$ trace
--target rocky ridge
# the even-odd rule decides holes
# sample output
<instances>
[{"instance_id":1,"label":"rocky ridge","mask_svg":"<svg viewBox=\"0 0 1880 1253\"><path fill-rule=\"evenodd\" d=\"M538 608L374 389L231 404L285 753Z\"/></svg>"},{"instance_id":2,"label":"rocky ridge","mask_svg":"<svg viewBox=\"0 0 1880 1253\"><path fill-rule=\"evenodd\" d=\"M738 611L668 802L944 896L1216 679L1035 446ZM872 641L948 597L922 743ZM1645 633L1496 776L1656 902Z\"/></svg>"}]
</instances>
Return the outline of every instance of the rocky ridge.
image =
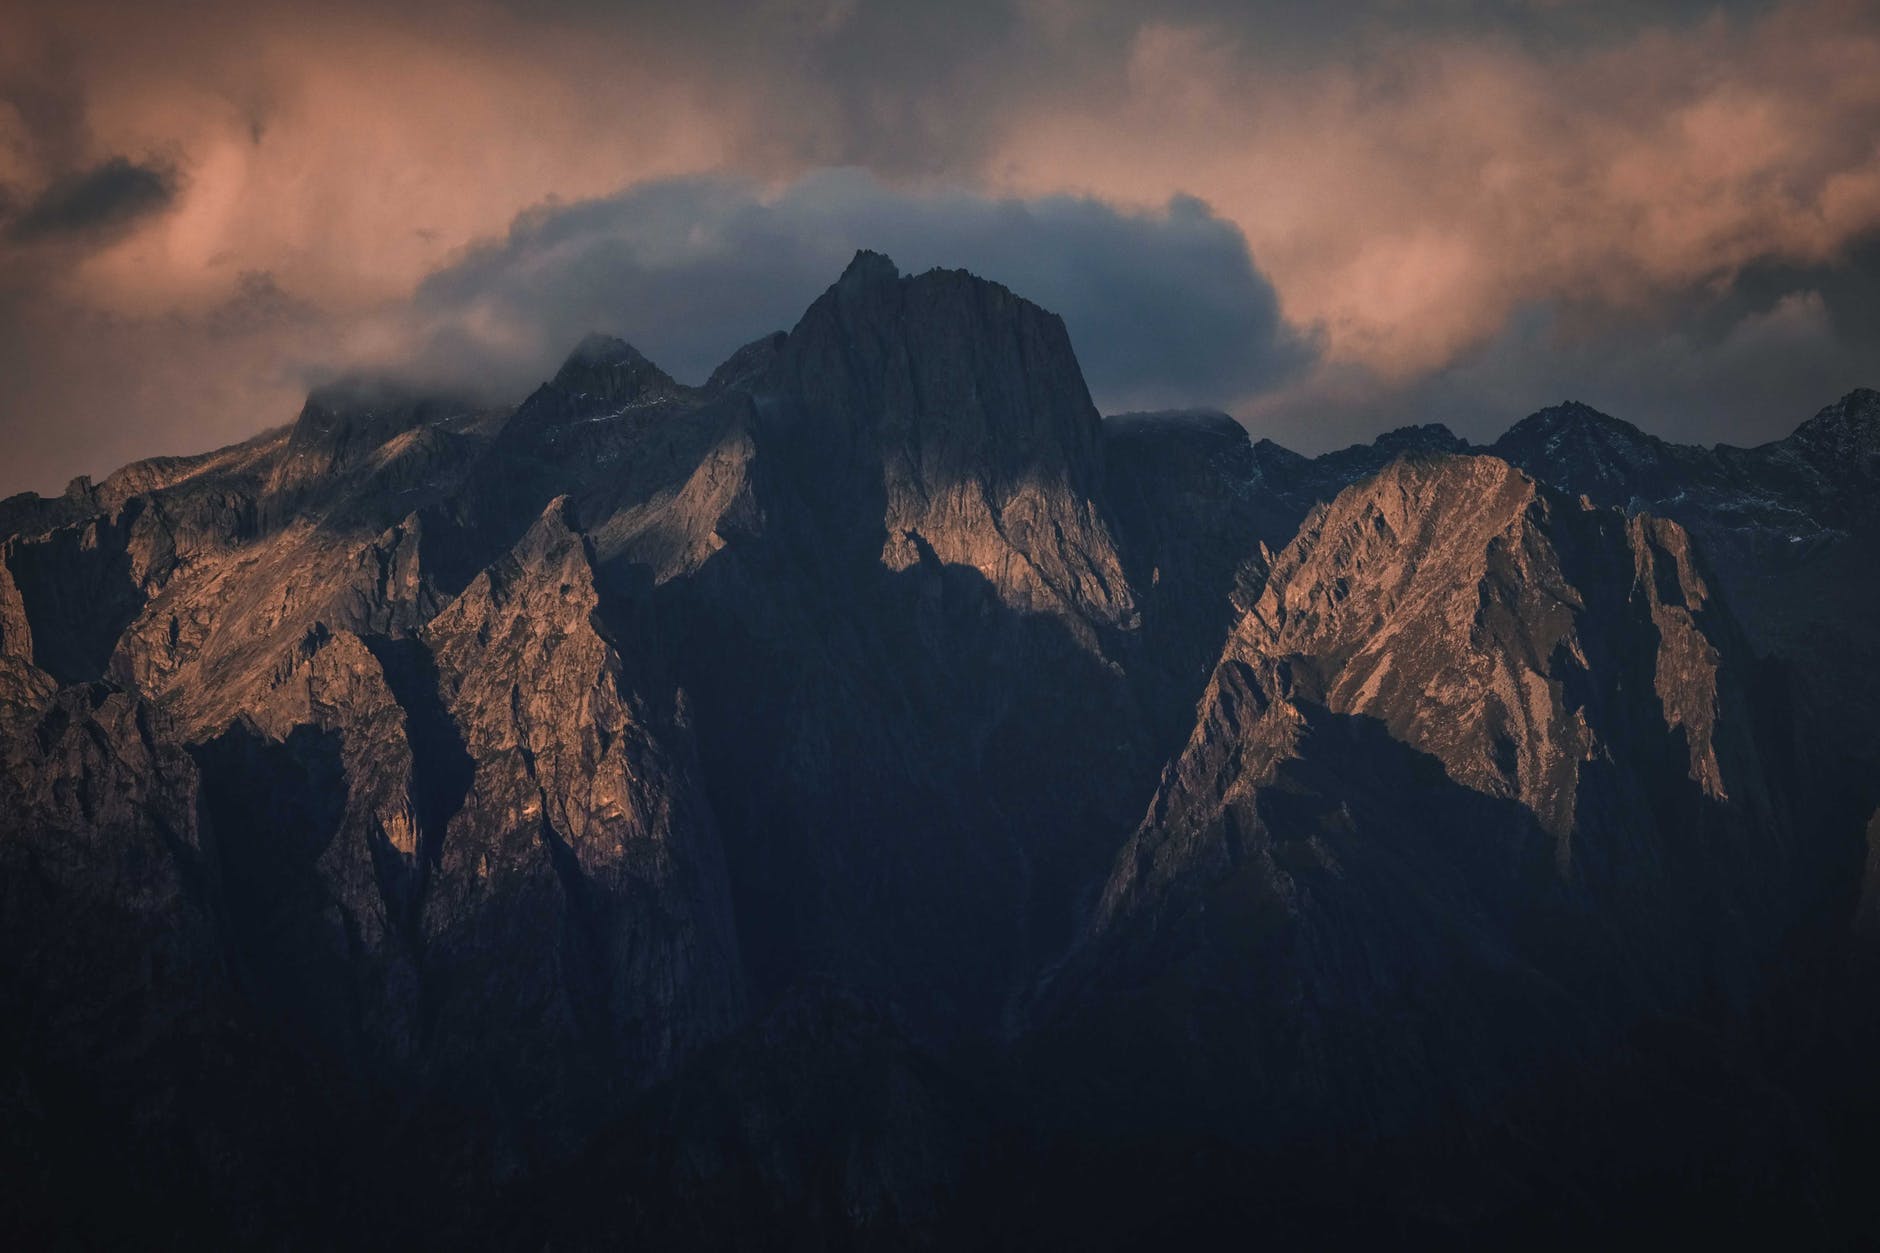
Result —
<instances>
[{"instance_id":1,"label":"rocky ridge","mask_svg":"<svg viewBox=\"0 0 1880 1253\"><path fill-rule=\"evenodd\" d=\"M1550 1153L1608 1162L1575 1185L1601 1197L1629 1189L1627 1083L1668 1063L1653 1034L1677 1030L1688 1074L1745 1066L1772 1089L1788 1073L1762 1043L1780 1014L1822 1019L1858 918L1880 739L1871 682L1876 397L1861 391L1764 449L1682 449L1576 404L1542 411L1484 450L1430 426L1308 460L1209 413L1097 416L1061 320L988 281L862 253L792 329L749 344L693 388L618 340L592 336L514 411L376 381L318 389L292 425L215 454L144 462L55 498L0 501L1 930L18 955L0 989L13 1163L38 1162L4 1204L31 1231L73 1185L92 1129L137 1126L111 1167L134 1203L199 1238L275 1244L308 1229L357 1244L456 1230L470 1241L722 1243L780 1230L805 1243L983 1242L1074 1177L1119 1184L1092 1240L1122 1244L1182 1204L1235 1213L1209 1171L1273 1173L1283 1223L1324 1219L1294 1144L1388 1230L1485 1233L1544 1202ZM1658 1147L1716 1154L1729 1178L1780 1179L1765 1213L1788 1215L1810 1183L1764 1168L1765 1142L1802 1162L1826 1140L1771 1113L1791 1096ZM1161 1201L1120 1185L1167 1153L1199 1167ZM1009 1162L1035 1161L1036 1194L1011 1191ZM362 1198L351 1218L323 1204L334 1187Z\"/></svg>"}]
</instances>

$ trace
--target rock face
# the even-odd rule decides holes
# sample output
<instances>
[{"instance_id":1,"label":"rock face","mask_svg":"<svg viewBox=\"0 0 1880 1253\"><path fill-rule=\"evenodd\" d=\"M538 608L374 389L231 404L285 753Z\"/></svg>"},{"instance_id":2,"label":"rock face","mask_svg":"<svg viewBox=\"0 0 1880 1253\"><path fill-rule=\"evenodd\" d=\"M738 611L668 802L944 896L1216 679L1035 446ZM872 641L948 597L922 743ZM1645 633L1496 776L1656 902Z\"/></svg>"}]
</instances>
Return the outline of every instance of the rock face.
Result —
<instances>
[{"instance_id":1,"label":"rock face","mask_svg":"<svg viewBox=\"0 0 1880 1253\"><path fill-rule=\"evenodd\" d=\"M974 568L1004 604L1019 612L1051 613L1088 626L1125 625L1133 615L1130 593L1096 499L1102 480L1101 424L1086 391L1062 321L999 287L960 272L934 272L904 281L886 257L863 252L790 334L759 393L765 429L777 432L800 490L839 533L882 527L881 561L897 572L915 566L926 549L943 565Z\"/></svg>"},{"instance_id":2,"label":"rock face","mask_svg":"<svg viewBox=\"0 0 1880 1253\"><path fill-rule=\"evenodd\" d=\"M1755 651L1781 663L1799 737L1795 752L1804 781L1802 826L1839 830L1880 808L1880 599L1880 583L1871 576L1880 555L1880 453L1880 393L1861 389L1823 410L1784 439L1752 449L1672 446L1584 406L1570 405L1538 413L1518 424L1492 449L1542 480L1601 503L1675 519L1694 535Z\"/></svg>"},{"instance_id":3,"label":"rock face","mask_svg":"<svg viewBox=\"0 0 1880 1253\"><path fill-rule=\"evenodd\" d=\"M1395 463L1310 516L1231 635L1201 702L1198 724L1115 866L1088 937L1065 979L1105 1016L1155 999L1160 1043L1121 1072L1143 1100L1171 1085L1177 1105L1227 1120L1222 1132L1291 1136L1402 1127L1504 1092L1514 1073L1632 1019L1685 1013L1706 996L1746 1005L1760 995L1754 954L1778 948L1803 898L1797 852L1757 737L1770 723L1743 685L1743 645L1714 602L1684 533L1673 524L1589 508L1551 493L1497 458L1448 456Z\"/></svg>"},{"instance_id":4,"label":"rock face","mask_svg":"<svg viewBox=\"0 0 1880 1253\"><path fill-rule=\"evenodd\" d=\"M485 571L424 629L437 671L442 710L461 731L469 787L427 851L432 877L420 909L428 973L437 983L433 1029L448 1045L434 1063L448 1084L513 1074L521 1119L582 1127L625 1094L666 1076L691 1050L730 1029L742 1013L742 981L722 859L711 809L703 793L681 693L657 701L635 689L622 656L602 633L588 542L571 527L566 498L556 500L510 555Z\"/></svg>"},{"instance_id":5,"label":"rock face","mask_svg":"<svg viewBox=\"0 0 1880 1253\"><path fill-rule=\"evenodd\" d=\"M1391 430L1367 445L1356 445L1309 460L1266 439L1254 445L1253 493L1261 538L1273 548L1283 547L1315 505L1326 502L1348 485L1378 471L1405 455L1466 452L1468 445L1439 423Z\"/></svg>"},{"instance_id":6,"label":"rock face","mask_svg":"<svg viewBox=\"0 0 1880 1253\"><path fill-rule=\"evenodd\" d=\"M1876 872L1876 396L1858 392L1765 449L1682 449L1574 404L1533 415L1487 451L1425 426L1309 460L1207 412L1097 416L1060 320L990 281L861 254L794 327L748 344L694 388L619 340L593 335L513 410L381 380L322 387L289 426L203 457L153 459L50 499L0 501L0 1036L0 1226L39 1244L125 1243L158 1228L196 1244L927 1245L1201 1243L1254 1228L1313 1245L1646 1229L1844 1233L1834 1165L1862 1151Z\"/></svg>"}]
</instances>

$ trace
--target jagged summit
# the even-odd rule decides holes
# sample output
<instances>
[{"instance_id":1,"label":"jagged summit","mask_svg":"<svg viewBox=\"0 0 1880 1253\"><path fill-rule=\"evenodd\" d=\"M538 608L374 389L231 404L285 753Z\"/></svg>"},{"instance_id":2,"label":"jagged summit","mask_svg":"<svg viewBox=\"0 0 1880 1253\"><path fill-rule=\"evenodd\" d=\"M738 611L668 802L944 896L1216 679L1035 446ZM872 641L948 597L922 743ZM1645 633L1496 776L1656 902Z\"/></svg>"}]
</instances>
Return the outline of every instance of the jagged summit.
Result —
<instances>
[{"instance_id":1,"label":"jagged summit","mask_svg":"<svg viewBox=\"0 0 1880 1253\"><path fill-rule=\"evenodd\" d=\"M696 392L679 383L638 350L618 337L591 332L574 347L553 378L530 395L517 410L516 421L524 427L552 426L690 399Z\"/></svg>"},{"instance_id":2,"label":"jagged summit","mask_svg":"<svg viewBox=\"0 0 1880 1253\"><path fill-rule=\"evenodd\" d=\"M285 451L271 478L273 492L301 492L317 486L320 481L364 465L373 454L409 432L418 432L478 408L474 400L461 394L411 383L394 377L362 375L345 378L313 388L290 430Z\"/></svg>"},{"instance_id":3,"label":"jagged summit","mask_svg":"<svg viewBox=\"0 0 1880 1253\"><path fill-rule=\"evenodd\" d=\"M650 361L637 349L619 337L599 332L590 332L578 342L565 359L557 375L589 369L625 365L651 365Z\"/></svg>"},{"instance_id":4,"label":"jagged summit","mask_svg":"<svg viewBox=\"0 0 1880 1253\"><path fill-rule=\"evenodd\" d=\"M1443 425L1434 423L1401 427L1382 434L1370 443L1356 444L1310 459L1265 437L1253 443L1251 485L1260 539L1274 549L1279 549L1294 533L1312 506L1329 501L1346 486L1376 472L1400 458L1467 452L1470 446Z\"/></svg>"},{"instance_id":5,"label":"jagged summit","mask_svg":"<svg viewBox=\"0 0 1880 1253\"><path fill-rule=\"evenodd\" d=\"M608 398L669 398L687 391L634 346L615 336L591 331L573 348L551 381L551 385L570 392L602 395Z\"/></svg>"},{"instance_id":6,"label":"jagged summit","mask_svg":"<svg viewBox=\"0 0 1880 1253\"><path fill-rule=\"evenodd\" d=\"M888 257L864 250L806 312L781 345L766 379L763 421L804 494L858 555L897 564L909 559L894 541L884 553L875 525L896 539L913 533L945 563L978 567L1014 606L1053 611L1073 605L1078 616L1106 622L1126 621L1133 611L1108 529L1095 504L1102 494L1102 428L1062 319L992 281L961 270L935 269L903 278Z\"/></svg>"},{"instance_id":7,"label":"jagged summit","mask_svg":"<svg viewBox=\"0 0 1880 1253\"><path fill-rule=\"evenodd\" d=\"M851 289L894 282L902 276L893 260L884 254L866 249L859 249L838 279L837 286Z\"/></svg>"},{"instance_id":8,"label":"jagged summit","mask_svg":"<svg viewBox=\"0 0 1880 1253\"><path fill-rule=\"evenodd\" d=\"M1740 801L1765 785L1745 691L1730 678L1741 644L1711 602L1686 535L1673 525L1580 505L1490 455L1437 455L1397 461L1319 509L1273 562L1263 590L1230 633L1192 726L1130 844L1119 853L1085 949L1066 962L1063 989L1089 988L1065 1035L1107 1034L1110 1013L1155 1018L1123 1072L1149 1085L1142 1106L1221 1110L1218 1127L1231 1136L1259 1110L1300 1130L1347 1118L1370 1127L1449 1085L1472 1089L1486 1071L1597 1037L1579 996L1613 1006L1700 986L1713 953L1690 937L1724 896L1733 938L1774 935L1787 853L1777 841L1743 842L1763 819ZM1568 1035L1505 1026L1500 987ZM1424 1023L1409 1051L1367 1024L1399 1016ZM1750 847L1755 871L1718 870L1717 847ZM1468 1051L1507 1029L1519 1048ZM1322 1100L1317 1075L1334 1075L1344 1095ZM1455 1046L1425 1047L1453 1030Z\"/></svg>"},{"instance_id":9,"label":"jagged summit","mask_svg":"<svg viewBox=\"0 0 1880 1253\"><path fill-rule=\"evenodd\" d=\"M1880 408L1880 391L1862 388L1850 392L1802 424L1790 438L1819 456L1838 460L1844 469L1851 471L1864 470L1868 476L1880 477Z\"/></svg>"},{"instance_id":10,"label":"jagged summit","mask_svg":"<svg viewBox=\"0 0 1880 1253\"><path fill-rule=\"evenodd\" d=\"M1556 446L1569 442L1612 449L1649 447L1663 442L1634 425L1577 401L1570 400L1539 410L1516 423L1495 442L1493 448L1524 450L1540 444Z\"/></svg>"},{"instance_id":11,"label":"jagged summit","mask_svg":"<svg viewBox=\"0 0 1880 1253\"><path fill-rule=\"evenodd\" d=\"M1453 453L1466 450L1467 443L1442 423L1425 423L1394 428L1377 437L1370 447L1384 453L1436 452Z\"/></svg>"},{"instance_id":12,"label":"jagged summit","mask_svg":"<svg viewBox=\"0 0 1880 1253\"><path fill-rule=\"evenodd\" d=\"M450 388L424 386L389 375L361 374L348 376L312 387L294 423L294 432L314 435L347 425L356 429L364 425L382 426L390 423L413 425L451 415L471 405L469 398Z\"/></svg>"},{"instance_id":13,"label":"jagged summit","mask_svg":"<svg viewBox=\"0 0 1880 1253\"><path fill-rule=\"evenodd\" d=\"M1632 496L1655 497L1675 473L1675 447L1625 421L1612 417L1580 402L1570 401L1538 411L1517 423L1491 445L1487 450L1529 470L1544 481L1593 495L1595 499L1620 503Z\"/></svg>"}]
</instances>

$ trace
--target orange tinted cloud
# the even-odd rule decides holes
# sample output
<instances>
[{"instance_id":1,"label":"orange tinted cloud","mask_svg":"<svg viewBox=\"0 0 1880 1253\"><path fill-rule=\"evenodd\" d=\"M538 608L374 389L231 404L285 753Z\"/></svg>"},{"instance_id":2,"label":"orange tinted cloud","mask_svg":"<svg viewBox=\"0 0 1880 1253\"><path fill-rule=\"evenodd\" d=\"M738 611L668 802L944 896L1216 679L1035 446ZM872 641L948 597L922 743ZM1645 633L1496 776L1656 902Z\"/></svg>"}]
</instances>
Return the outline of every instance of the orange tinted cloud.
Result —
<instances>
[{"instance_id":1,"label":"orange tinted cloud","mask_svg":"<svg viewBox=\"0 0 1880 1253\"><path fill-rule=\"evenodd\" d=\"M582 32L485 7L399 17L317 6L197 7L191 20L156 9L94 5L60 9L42 24L42 45L67 50L67 88L82 100L86 144L93 153L162 154L180 168L185 181L175 209L129 239L88 258L69 277L87 300L134 315L219 302L243 271L268 270L286 288L330 308L358 307L404 293L461 246L504 230L517 212L549 195L580 198L636 181L718 166L737 110L735 84L713 84L648 47L586 39ZM13 144L13 182L31 178L30 157ZM17 121L0 125L0 151L6 150Z\"/></svg>"},{"instance_id":2,"label":"orange tinted cloud","mask_svg":"<svg viewBox=\"0 0 1880 1253\"><path fill-rule=\"evenodd\" d=\"M1723 282L1754 261L1825 262L1880 225L1880 37L1871 4L1791 3L1753 20L1712 19L1689 28L1647 30L1622 42L1548 50L1512 39L1434 35L1368 43L1348 59L1291 67L1272 65L1244 34L1222 26L1147 27L1138 32L1119 89L1053 101L1011 126L985 168L998 185L1028 193L1070 188L1130 203L1152 203L1172 185L1191 190L1241 227L1293 317L1323 326L1331 358L1404 379L1441 366L1496 333L1516 307L1541 300L1594 301L1625 309L1698 284Z\"/></svg>"},{"instance_id":3,"label":"orange tinted cloud","mask_svg":"<svg viewBox=\"0 0 1880 1253\"><path fill-rule=\"evenodd\" d=\"M1614 319L1729 285L1746 266L1832 263L1880 223L1880 12L1857 0L1783 0L1750 17L1642 22L1634 5L1508 6L1179 0L1151 21L1120 0L698 0L686 5L588 0L298 4L217 0L126 6L101 0L21 0L0 22L0 346L0 433L18 454L0 492L151 452L183 450L285 420L310 371L394 361L412 349L412 296L424 279L503 239L531 207L604 197L680 174L741 175L777 191L831 164L869 168L897 190L1088 195L1127 210L1158 212L1187 192L1241 229L1286 314L1325 352L1319 373L1281 394L1218 398L1276 423L1347 392L1353 414L1495 345L1517 311L1548 304ZM35 208L71 208L116 187L87 230L22 230Z\"/></svg>"}]
</instances>

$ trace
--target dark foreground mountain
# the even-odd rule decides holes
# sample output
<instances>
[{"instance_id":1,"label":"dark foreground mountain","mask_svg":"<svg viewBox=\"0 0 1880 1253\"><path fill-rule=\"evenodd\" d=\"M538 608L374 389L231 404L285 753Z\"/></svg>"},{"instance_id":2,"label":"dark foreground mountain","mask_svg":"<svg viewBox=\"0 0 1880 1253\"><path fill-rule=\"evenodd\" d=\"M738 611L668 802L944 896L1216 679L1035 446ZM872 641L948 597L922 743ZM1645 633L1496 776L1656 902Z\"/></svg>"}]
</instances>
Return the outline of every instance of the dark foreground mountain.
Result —
<instances>
[{"instance_id":1,"label":"dark foreground mountain","mask_svg":"<svg viewBox=\"0 0 1880 1253\"><path fill-rule=\"evenodd\" d=\"M372 381L317 390L294 425L211 455L144 462L55 498L0 501L0 1155L0 1224L34 1245L933 1247L1579 1243L1757 1236L1806 1246L1857 1243L1872 1139L1876 794L1880 396L1859 392L1765 449L1680 449L1576 405L1537 414L1482 451L1433 426L1308 460L1205 412L1098 418L1058 318L959 271L908 276L865 252L792 330L744 347L699 388L678 383L626 343L594 336L514 411Z\"/></svg>"}]
</instances>

